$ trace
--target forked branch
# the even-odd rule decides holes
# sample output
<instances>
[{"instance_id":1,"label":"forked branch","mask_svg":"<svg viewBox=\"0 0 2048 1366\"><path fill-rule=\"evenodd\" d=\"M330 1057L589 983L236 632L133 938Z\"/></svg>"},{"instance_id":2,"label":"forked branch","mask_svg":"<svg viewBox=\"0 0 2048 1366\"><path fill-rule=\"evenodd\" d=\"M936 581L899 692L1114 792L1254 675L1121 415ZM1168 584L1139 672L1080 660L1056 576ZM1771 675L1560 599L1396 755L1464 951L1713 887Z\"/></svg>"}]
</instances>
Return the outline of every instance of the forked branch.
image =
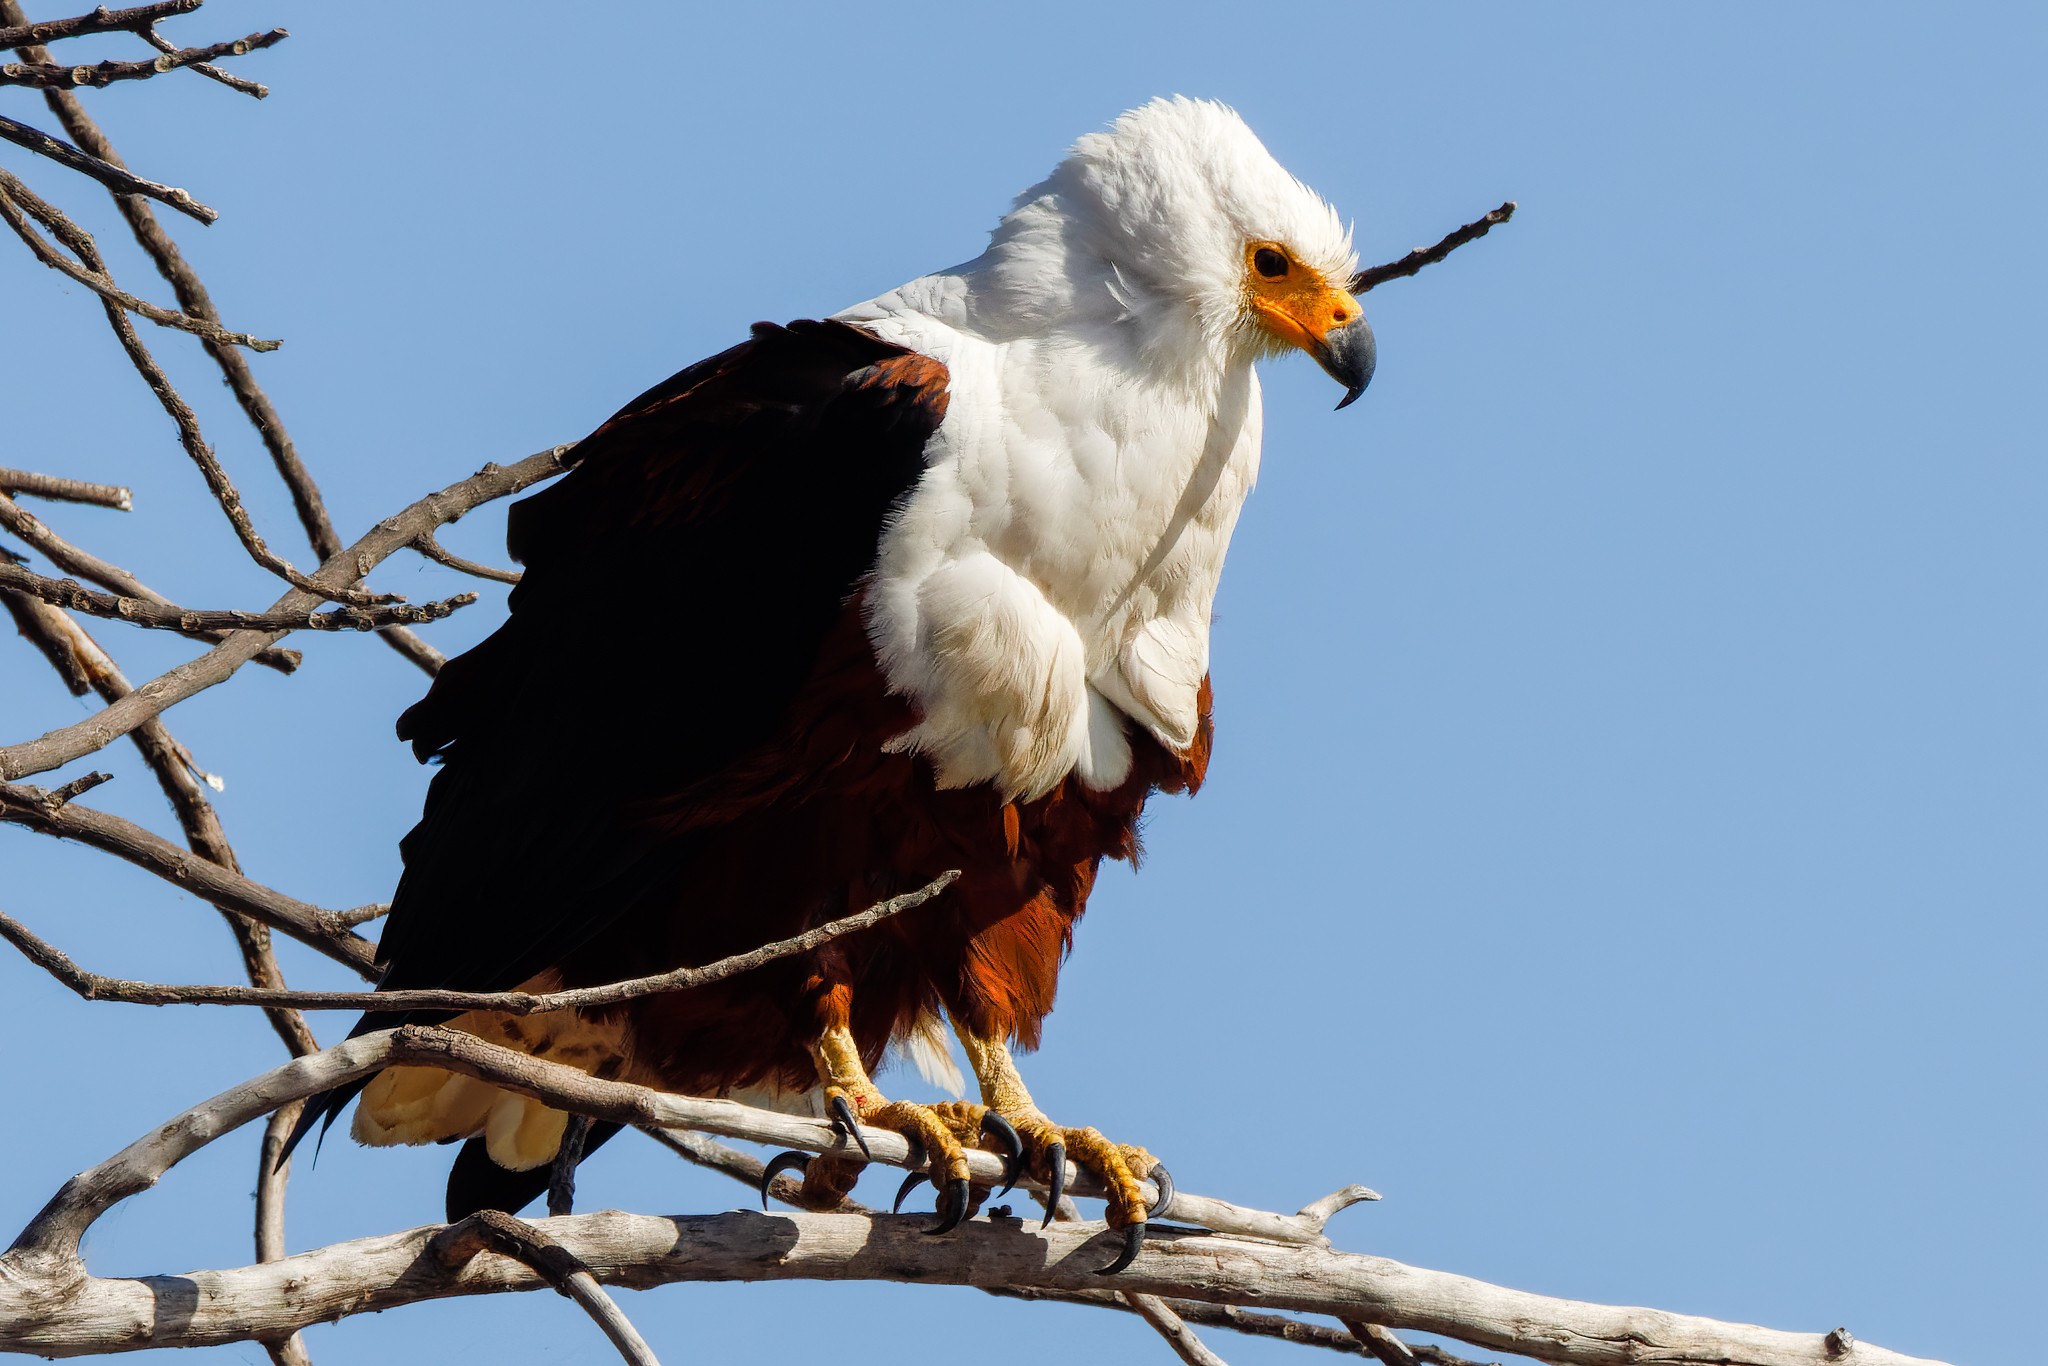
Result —
<instances>
[{"instance_id":1,"label":"forked branch","mask_svg":"<svg viewBox=\"0 0 2048 1366\"><path fill-rule=\"evenodd\" d=\"M472 1258L456 1271L441 1266L431 1252L442 1225L339 1244L271 1263L164 1278L94 1279L78 1262L79 1239L95 1219L219 1136L288 1102L397 1063L457 1070L572 1111L625 1122L697 1129L813 1151L849 1151L848 1141L825 1124L718 1101L692 1100L610 1082L444 1030L408 1028L364 1036L255 1078L159 1126L122 1152L67 1182L0 1260L0 1349L51 1355L273 1339L317 1322L447 1296L539 1288L548 1280L516 1259ZM1300 1220L1180 1193L1176 1216L1226 1210L1239 1232L1157 1229L1115 1287L1121 1292L1315 1314L1450 1337L1496 1350L1586 1366L1633 1366L1644 1361L1752 1366L1938 1366L1834 1335L1799 1334L1659 1312L1564 1301L1334 1249ZM921 1217L753 1213L663 1217L606 1212L534 1222L603 1284L642 1288L688 1280L865 1279L1065 1291L1101 1291L1102 1222L1050 1225L1007 1217L972 1220L942 1240L926 1237ZM900 1136L869 1130L877 1157L903 1165L910 1156ZM1003 1165L992 1153L969 1152L977 1181L991 1183ZM1250 1234L1250 1225L1293 1234L1284 1241Z\"/></svg>"}]
</instances>

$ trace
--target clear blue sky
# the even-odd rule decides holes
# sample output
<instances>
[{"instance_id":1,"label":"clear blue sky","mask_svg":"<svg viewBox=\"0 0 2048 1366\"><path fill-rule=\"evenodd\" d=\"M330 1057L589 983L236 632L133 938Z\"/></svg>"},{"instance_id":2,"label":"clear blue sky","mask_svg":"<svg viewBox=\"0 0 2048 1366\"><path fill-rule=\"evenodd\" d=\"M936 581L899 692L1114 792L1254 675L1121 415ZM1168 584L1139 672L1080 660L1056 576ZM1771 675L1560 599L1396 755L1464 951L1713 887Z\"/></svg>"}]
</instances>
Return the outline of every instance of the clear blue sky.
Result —
<instances>
[{"instance_id":1,"label":"clear blue sky","mask_svg":"<svg viewBox=\"0 0 2048 1366\"><path fill-rule=\"evenodd\" d=\"M193 77L87 94L131 164L220 208L214 228L170 220L233 326L288 341L257 365L350 537L430 487L586 431L628 396L767 319L815 316L975 253L998 213L1078 135L1156 93L1232 101L1286 163L1356 219L1365 257L1383 261L1510 197L1521 216L1450 262L1370 295L1382 363L1368 397L1339 415L1330 381L1299 359L1267 372L1267 461L1225 574L1214 652L1220 738L1209 790L1154 810L1146 870L1105 879L1029 1078L1047 1109L1161 1152L1186 1188L1285 1209L1355 1179L1386 1193L1335 1226L1342 1246L1560 1295L1825 1331L1978 1366L2037 1357L2015 1319L2044 1280L2044 727L2041 162L2048 27L2038 6L1213 4L603 6L214 3L171 31L193 43L285 23L293 39L238 66L276 91L260 105ZM425 680L371 640L320 638L294 680L255 670L175 711L172 726L228 784L221 813L252 875L327 906L384 899L424 781L389 728ZM0 462L133 484L134 514L50 507L52 523L191 605L261 607L276 588L244 562L85 293L0 246ZM257 1016L80 1004L22 963L0 958L0 1225L16 1228L67 1174L279 1055ZM918 1341L992 1362L1166 1360L1136 1321L943 1289L671 1287L628 1304L668 1360L892 1362ZM209 908L84 851L0 829L0 904L104 972L169 980L233 980L234 954ZM429 1360L608 1361L608 1345L552 1295L424 1306L313 1331L320 1366ZM245 1262L254 1133L223 1142L99 1225L93 1267L119 1274ZM301 1248L435 1219L447 1151L367 1152L337 1140L295 1181L290 1238ZM585 1199L650 1212L730 1208L740 1190L624 1139L586 1168ZM306 557L259 449L192 345L153 335L276 542ZM0 641L0 716L9 742L85 715L23 646ZM132 287L153 282L86 185L1 149L0 160L92 224ZM100 633L138 680L190 654L182 642L109 627ZM98 804L175 829L119 748ZM376 581L424 600L477 585L405 557ZM465 553L498 557L502 507L449 532ZM489 630L501 596L431 631L450 650ZM1310 1358L1219 1333L1213 1345L1238 1365ZM288 950L295 982L341 987L338 971ZM39 99L12 90L0 112L45 123Z\"/></svg>"}]
</instances>

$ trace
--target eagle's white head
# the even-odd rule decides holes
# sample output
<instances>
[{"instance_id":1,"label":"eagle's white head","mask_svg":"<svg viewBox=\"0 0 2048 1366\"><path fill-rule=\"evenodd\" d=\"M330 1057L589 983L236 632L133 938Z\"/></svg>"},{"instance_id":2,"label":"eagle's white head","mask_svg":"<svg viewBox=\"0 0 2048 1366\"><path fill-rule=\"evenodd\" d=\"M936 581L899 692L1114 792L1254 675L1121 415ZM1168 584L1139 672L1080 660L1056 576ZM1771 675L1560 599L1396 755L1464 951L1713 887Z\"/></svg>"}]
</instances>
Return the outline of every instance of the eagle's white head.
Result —
<instances>
[{"instance_id":1,"label":"eagle's white head","mask_svg":"<svg viewBox=\"0 0 2048 1366\"><path fill-rule=\"evenodd\" d=\"M1346 404L1363 391L1376 355L1371 331L1348 284L1358 268L1349 230L1329 204L1281 167L1234 111L1213 101L1162 97L1120 116L1107 130L1083 136L1046 179L1022 193L994 233L989 252L971 266L986 290L974 320L995 330L1077 332L1152 369L1170 366L1195 379L1294 347L1307 351L1346 388Z\"/></svg>"}]
</instances>

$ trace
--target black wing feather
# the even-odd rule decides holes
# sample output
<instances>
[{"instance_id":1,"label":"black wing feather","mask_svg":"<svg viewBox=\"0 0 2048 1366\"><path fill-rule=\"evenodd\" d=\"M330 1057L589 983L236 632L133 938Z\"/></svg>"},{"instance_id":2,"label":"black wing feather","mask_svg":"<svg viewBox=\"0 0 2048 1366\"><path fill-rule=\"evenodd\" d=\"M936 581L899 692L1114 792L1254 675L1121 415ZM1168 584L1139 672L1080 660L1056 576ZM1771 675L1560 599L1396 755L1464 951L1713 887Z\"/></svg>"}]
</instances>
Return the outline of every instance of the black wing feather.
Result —
<instances>
[{"instance_id":1,"label":"black wing feather","mask_svg":"<svg viewBox=\"0 0 2048 1366\"><path fill-rule=\"evenodd\" d=\"M667 884L705 836L663 836L628 814L637 803L699 783L775 732L844 603L873 562L888 515L924 470L923 449L945 414L945 369L844 323L758 324L750 341L689 368L640 396L577 447L569 474L510 510L509 548L527 566L503 628L443 669L426 697L400 717L399 732L420 758L440 760L420 822L401 842L405 868L380 943L381 989L509 990L551 966ZM336 1116L361 1083L313 1098L290 1142ZM413 1022L439 1022L452 1012L369 1011L351 1035Z\"/></svg>"}]
</instances>

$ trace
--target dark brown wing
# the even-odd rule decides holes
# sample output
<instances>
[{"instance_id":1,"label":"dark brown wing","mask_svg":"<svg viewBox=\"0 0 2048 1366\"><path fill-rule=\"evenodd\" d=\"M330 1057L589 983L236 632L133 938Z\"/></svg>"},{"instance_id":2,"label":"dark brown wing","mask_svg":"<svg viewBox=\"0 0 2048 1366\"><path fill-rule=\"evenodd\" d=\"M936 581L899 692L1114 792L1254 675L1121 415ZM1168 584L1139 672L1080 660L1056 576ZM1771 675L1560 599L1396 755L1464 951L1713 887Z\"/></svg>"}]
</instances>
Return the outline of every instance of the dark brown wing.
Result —
<instances>
[{"instance_id":1,"label":"dark brown wing","mask_svg":"<svg viewBox=\"0 0 2048 1366\"><path fill-rule=\"evenodd\" d=\"M700 835L666 836L624 816L628 805L704 781L777 731L842 607L873 562L890 511L922 475L924 447L946 412L946 368L843 323L759 324L748 342L690 368L635 400L576 448L576 466L559 482L512 508L509 545L527 569L501 630L444 668L426 697L402 716L398 730L421 758L441 761L419 823L402 843L405 867L379 948L384 988L509 989L552 966L686 864ZM355 1033L444 1015L369 1012ZM344 1106L353 1088L310 1104L301 1131Z\"/></svg>"}]
</instances>

